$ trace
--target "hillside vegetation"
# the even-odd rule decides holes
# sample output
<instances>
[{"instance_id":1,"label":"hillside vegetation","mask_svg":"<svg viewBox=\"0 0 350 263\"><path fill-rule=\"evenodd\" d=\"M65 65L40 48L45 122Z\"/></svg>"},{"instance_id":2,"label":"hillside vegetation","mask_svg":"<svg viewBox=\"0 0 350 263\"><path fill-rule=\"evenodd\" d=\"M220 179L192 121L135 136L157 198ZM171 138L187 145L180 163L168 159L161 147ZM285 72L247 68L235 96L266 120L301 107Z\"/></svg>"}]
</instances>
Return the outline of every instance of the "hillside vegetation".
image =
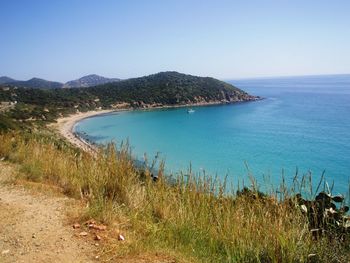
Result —
<instances>
[{"instance_id":1,"label":"hillside vegetation","mask_svg":"<svg viewBox=\"0 0 350 263\"><path fill-rule=\"evenodd\" d=\"M63 86L63 88L71 88L88 87L100 85L112 82L116 82L121 80L117 78L106 78L95 74L91 74L78 79L66 82Z\"/></svg>"},{"instance_id":2,"label":"hillside vegetation","mask_svg":"<svg viewBox=\"0 0 350 263\"><path fill-rule=\"evenodd\" d=\"M28 88L47 89L51 89L60 88L64 85L62 83L53 81L50 81L38 78L32 78L32 79L25 81L12 81L7 83L13 86L15 86Z\"/></svg>"},{"instance_id":3,"label":"hillside vegetation","mask_svg":"<svg viewBox=\"0 0 350 263\"><path fill-rule=\"evenodd\" d=\"M234 102L252 100L254 97L228 83L209 77L199 77L173 72L162 72L150 76L125 80L116 83L112 83L101 86L90 88L89 92L100 99L104 106L107 106L117 102L126 102L138 106L145 104L150 104L171 105L197 103L222 102Z\"/></svg>"},{"instance_id":4,"label":"hillside vegetation","mask_svg":"<svg viewBox=\"0 0 350 263\"><path fill-rule=\"evenodd\" d=\"M298 193L308 190L307 185L311 183L311 178L294 178L295 185L289 188L282 184L278 190L271 189L270 195L262 194L251 177L250 188L227 189L225 184L210 176L200 177L191 171L184 171L171 179L164 175L164 163L160 163L157 172L157 181L151 174L152 159L142 167L134 165L128 145L116 146L112 144L100 149L94 156L72 146L47 128L46 123L55 121L59 115L98 108L112 108L121 105L133 108L144 108L158 106L171 106L202 103L230 103L257 99L237 88L224 82L210 78L203 78L171 72L167 72L88 88L42 90L7 87L0 89L0 101L16 101L15 107L0 113L0 160L17 164L20 170L21 179L57 186L66 195L82 200L86 208L80 216L81 223L91 219L107 224L112 238L101 251L103 260L112 260L128 255L136 255L144 253L165 254L180 262L348 262L350 257L350 219L346 214L349 210L342 196L332 196L323 192L319 194L309 191L316 200L304 200ZM115 242L115 230L126 235L126 242Z\"/></svg>"},{"instance_id":5,"label":"hillside vegetation","mask_svg":"<svg viewBox=\"0 0 350 263\"><path fill-rule=\"evenodd\" d=\"M102 252L102 260L114 259L127 255L136 255L140 253L153 253L169 255L181 262L349 262L349 234L333 235L330 229L323 235L315 236L310 229L309 221L298 204L298 197L294 197L294 192L281 185L279 193L266 196L258 192L256 188L242 190L229 195L224 183L209 178L200 178L188 171L179 176L170 184L163 175L162 163L159 170L158 181L154 182L148 169L137 169L130 158L128 146L123 145L117 151L113 145L109 145L94 156L71 147L48 132L40 133L9 133L0 135L0 158L20 165L22 178L31 181L45 183L58 186L67 195L85 201L87 209L81 216L82 223L92 218L108 225L111 232L115 227L126 236L127 243L120 243L111 237L111 242L107 243ZM298 178L303 182L306 178Z\"/></svg>"},{"instance_id":6,"label":"hillside vegetation","mask_svg":"<svg viewBox=\"0 0 350 263\"><path fill-rule=\"evenodd\" d=\"M36 89L7 87L3 86L0 90L0 102L16 101L17 105L14 110L7 113L8 116L15 120L32 122L33 120L45 122L53 121L62 114L72 113L78 111L83 111L99 109L126 108L146 108L183 105L219 103L231 103L245 101L255 100L256 98L237 88L230 84L208 77L205 78L182 74L175 72L163 72L153 75L116 82L106 84L93 87L68 89L56 88L58 89Z\"/></svg>"}]
</instances>

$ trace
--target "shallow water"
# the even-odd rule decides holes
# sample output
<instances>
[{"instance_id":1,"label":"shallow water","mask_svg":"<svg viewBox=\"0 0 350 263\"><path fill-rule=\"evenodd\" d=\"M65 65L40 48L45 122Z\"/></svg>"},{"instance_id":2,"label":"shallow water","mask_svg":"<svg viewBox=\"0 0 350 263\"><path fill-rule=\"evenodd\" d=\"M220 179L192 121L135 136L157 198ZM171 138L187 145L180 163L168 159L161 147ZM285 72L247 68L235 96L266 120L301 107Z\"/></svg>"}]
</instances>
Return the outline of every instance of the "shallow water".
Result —
<instances>
[{"instance_id":1,"label":"shallow water","mask_svg":"<svg viewBox=\"0 0 350 263\"><path fill-rule=\"evenodd\" d=\"M159 153L161 158L165 160L167 171L175 173L181 170L186 172L191 162L192 170L218 176L221 180L227 175L229 182L235 183L239 180L247 182L248 169L263 186L263 177L270 177L272 185L278 185L283 173L287 184L291 184L297 168L300 175L312 172L315 185L324 170L327 181L331 184L335 181L334 192L348 193L349 189L350 167L350 75L302 77L229 81L252 94L265 97L263 101L218 106L196 107L194 114L188 114L186 108L146 111L123 112L86 119L77 124L76 129L87 133L92 141L103 144L112 140L118 144L123 140L129 140L135 158L142 160L145 152L150 160Z\"/></svg>"}]
</instances>

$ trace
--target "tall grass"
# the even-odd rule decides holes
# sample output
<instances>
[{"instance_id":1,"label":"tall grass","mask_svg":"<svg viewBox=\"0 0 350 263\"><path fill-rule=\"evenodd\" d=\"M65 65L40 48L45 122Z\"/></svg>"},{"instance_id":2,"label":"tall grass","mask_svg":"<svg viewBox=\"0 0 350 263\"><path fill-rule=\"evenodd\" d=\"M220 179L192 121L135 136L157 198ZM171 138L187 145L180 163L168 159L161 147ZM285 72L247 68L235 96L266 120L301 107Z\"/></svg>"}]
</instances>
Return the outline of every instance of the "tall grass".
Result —
<instances>
[{"instance_id":1,"label":"tall grass","mask_svg":"<svg viewBox=\"0 0 350 263\"><path fill-rule=\"evenodd\" d=\"M129 252L161 251L199 262L347 262L349 258L349 244L343 244L339 241L322 238L316 241L311 236L308 230L307 220L293 201L291 192L285 186L281 187L283 194L281 199L272 195L261 199L256 193L239 195L229 194L225 182L221 183L209 177L197 177L188 172L169 184L163 174L163 170L159 169L158 180L155 184L151 178L150 171L137 169L131 159L128 145L122 145L117 151L114 145L109 145L95 156L80 151L71 147L62 141L43 134L39 135L15 133L0 134L0 156L12 162L19 163L23 173L28 180L44 182L57 185L68 195L77 198L81 198L87 202L88 209L84 217L91 217L106 223L117 224L120 229L130 232L133 242L129 242ZM110 253L119 254L118 249Z\"/></svg>"}]
</instances>

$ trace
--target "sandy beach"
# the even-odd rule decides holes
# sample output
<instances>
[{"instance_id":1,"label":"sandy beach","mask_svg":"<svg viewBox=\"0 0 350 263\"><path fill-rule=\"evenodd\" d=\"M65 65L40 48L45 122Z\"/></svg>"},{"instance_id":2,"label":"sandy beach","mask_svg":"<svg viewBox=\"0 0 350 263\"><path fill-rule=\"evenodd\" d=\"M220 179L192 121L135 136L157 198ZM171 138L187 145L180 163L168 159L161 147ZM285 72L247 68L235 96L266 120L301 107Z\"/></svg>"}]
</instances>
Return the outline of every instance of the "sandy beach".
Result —
<instances>
[{"instance_id":1,"label":"sandy beach","mask_svg":"<svg viewBox=\"0 0 350 263\"><path fill-rule=\"evenodd\" d=\"M75 135L73 131L74 125L79 121L86 118L94 116L108 113L116 111L117 110L101 110L99 111L92 111L84 112L73 114L69 116L58 118L56 123L49 125L53 128L61 135L66 138L69 142L82 149L89 152L94 152L96 149L90 144L78 136Z\"/></svg>"},{"instance_id":2,"label":"sandy beach","mask_svg":"<svg viewBox=\"0 0 350 263\"><path fill-rule=\"evenodd\" d=\"M94 116L113 112L122 111L128 111L133 109L127 108L121 108L117 109L103 110L99 110L84 112L77 113L64 117L58 118L56 123L48 125L53 128L61 135L65 138L71 143L85 151L91 152L95 152L96 150L93 145L89 143L82 138L74 134L73 130L76 123L83 119ZM159 109L176 108L196 107L205 106L225 104L225 102L219 101L214 101L210 102L200 102L188 104L176 105L163 105L159 106L155 105L148 105L148 107L137 109L143 111Z\"/></svg>"}]
</instances>

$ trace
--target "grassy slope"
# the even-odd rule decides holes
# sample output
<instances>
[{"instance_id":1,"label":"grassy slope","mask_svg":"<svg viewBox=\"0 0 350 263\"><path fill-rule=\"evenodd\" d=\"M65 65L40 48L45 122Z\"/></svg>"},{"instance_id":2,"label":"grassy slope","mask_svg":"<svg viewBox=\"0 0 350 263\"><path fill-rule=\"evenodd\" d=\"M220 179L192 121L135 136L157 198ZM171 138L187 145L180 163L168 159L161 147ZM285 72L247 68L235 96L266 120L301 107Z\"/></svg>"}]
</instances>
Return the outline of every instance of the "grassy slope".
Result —
<instances>
[{"instance_id":1,"label":"grassy slope","mask_svg":"<svg viewBox=\"0 0 350 263\"><path fill-rule=\"evenodd\" d=\"M336 240L321 239L316 242L310 236L305 218L291 202L279 202L273 197L260 199L245 195L241 196L226 195L223 186L210 180L200 180L190 176L181 178L172 186L165 182L160 171L160 179L156 184L150 179L149 171L140 171L135 168L129 157L128 147L123 147L117 152L113 146L107 147L95 158L77 149L72 148L63 141L54 137L48 132L39 133L8 133L0 135L0 156L19 164L27 180L44 182L61 187L66 194L78 198L84 198L89 205L84 218L94 218L111 226L118 226L126 235L129 242L122 249L112 244L105 257L118 256L125 254L136 254L142 252L157 252L173 255L181 261L206 262L306 262L309 254L316 254L317 262L330 262L336 259L340 262L345 262L349 257L349 247L343 246ZM286 191L285 198L289 197Z\"/></svg>"}]
</instances>

